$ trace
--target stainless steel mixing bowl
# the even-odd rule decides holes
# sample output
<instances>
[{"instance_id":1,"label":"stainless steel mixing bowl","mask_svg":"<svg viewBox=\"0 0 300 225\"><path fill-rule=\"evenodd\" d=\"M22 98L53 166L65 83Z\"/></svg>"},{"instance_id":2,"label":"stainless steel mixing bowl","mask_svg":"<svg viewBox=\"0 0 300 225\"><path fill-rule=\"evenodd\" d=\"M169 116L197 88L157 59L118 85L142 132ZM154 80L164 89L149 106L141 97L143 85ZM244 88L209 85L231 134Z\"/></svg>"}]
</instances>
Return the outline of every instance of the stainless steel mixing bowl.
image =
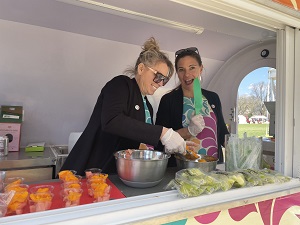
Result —
<instances>
[{"instance_id":1,"label":"stainless steel mixing bowl","mask_svg":"<svg viewBox=\"0 0 300 225\"><path fill-rule=\"evenodd\" d=\"M128 154L129 150L122 150L115 153L117 171L120 178L125 184L132 187L143 188L151 187L156 185L163 179L166 169L169 157L171 156L159 151L149 150L142 150L130 149L131 153L132 154Z\"/></svg>"},{"instance_id":2,"label":"stainless steel mixing bowl","mask_svg":"<svg viewBox=\"0 0 300 225\"><path fill-rule=\"evenodd\" d=\"M208 158L210 159L206 161L208 162L200 162L197 160L189 160L184 158L183 156L175 155L177 165L178 169L195 168L199 168L204 172L209 172L215 170L217 170L216 169L218 158L210 156L199 154L200 158L198 159L204 159Z\"/></svg>"}]
</instances>

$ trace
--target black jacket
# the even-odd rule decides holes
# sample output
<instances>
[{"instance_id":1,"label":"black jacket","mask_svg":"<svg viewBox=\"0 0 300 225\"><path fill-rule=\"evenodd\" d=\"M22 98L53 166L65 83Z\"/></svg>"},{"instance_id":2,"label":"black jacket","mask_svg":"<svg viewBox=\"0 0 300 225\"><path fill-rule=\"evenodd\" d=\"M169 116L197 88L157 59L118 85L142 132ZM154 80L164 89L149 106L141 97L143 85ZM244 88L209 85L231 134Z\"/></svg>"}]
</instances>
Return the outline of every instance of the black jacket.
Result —
<instances>
[{"instance_id":1,"label":"black jacket","mask_svg":"<svg viewBox=\"0 0 300 225\"><path fill-rule=\"evenodd\" d=\"M183 102L183 91L180 87L164 95L161 99L157 113L156 120L156 125L161 125L168 128L173 128L173 130L177 130L183 128L182 124ZM202 93L206 98L215 114L217 119L217 130L218 146L218 150L219 162L223 162L223 158L222 149L221 145L223 145L225 140L225 135L229 133L223 118L222 109L221 103L218 95L214 92L209 91L202 88ZM174 166L174 162L171 161L175 159L170 159L169 166ZM164 147L160 145L159 150Z\"/></svg>"},{"instance_id":2,"label":"black jacket","mask_svg":"<svg viewBox=\"0 0 300 225\"><path fill-rule=\"evenodd\" d=\"M162 126L145 124L145 115L142 95L135 79L131 79L123 74L114 78L105 85L100 94L89 122L87 126L73 148L61 169L62 170L76 170L78 175L84 175L84 170L88 168L100 168L106 173L116 173L116 168L114 152L130 148L134 149L138 148L141 142L155 146L158 144L162 130ZM153 111L151 104L147 101L148 108L152 117Z\"/></svg>"}]
</instances>

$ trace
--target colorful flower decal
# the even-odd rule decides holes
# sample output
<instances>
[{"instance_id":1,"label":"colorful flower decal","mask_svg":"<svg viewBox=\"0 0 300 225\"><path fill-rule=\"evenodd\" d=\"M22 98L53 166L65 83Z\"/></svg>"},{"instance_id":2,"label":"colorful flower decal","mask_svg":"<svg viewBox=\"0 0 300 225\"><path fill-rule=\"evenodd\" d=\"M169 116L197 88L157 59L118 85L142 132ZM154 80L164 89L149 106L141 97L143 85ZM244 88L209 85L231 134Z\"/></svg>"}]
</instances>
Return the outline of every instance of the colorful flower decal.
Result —
<instances>
[{"instance_id":1,"label":"colorful flower decal","mask_svg":"<svg viewBox=\"0 0 300 225\"><path fill-rule=\"evenodd\" d=\"M192 225L203 224L219 225L223 221L225 225L238 224L250 224L249 221L251 221L251 224L260 225L279 225L300 224L300 192L295 194L289 195L281 197L275 199L271 199L255 203L233 208L226 210L215 212L210 213L168 223L162 225Z\"/></svg>"}]
</instances>

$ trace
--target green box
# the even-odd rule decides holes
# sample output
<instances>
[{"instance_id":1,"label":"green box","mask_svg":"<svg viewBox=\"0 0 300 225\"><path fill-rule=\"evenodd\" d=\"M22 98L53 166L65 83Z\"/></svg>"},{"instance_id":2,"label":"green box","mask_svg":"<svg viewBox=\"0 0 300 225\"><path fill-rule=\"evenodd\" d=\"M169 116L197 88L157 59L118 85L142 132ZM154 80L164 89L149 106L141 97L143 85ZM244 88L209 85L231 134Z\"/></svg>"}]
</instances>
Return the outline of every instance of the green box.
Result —
<instances>
[{"instance_id":1,"label":"green box","mask_svg":"<svg viewBox=\"0 0 300 225\"><path fill-rule=\"evenodd\" d=\"M40 152L44 151L44 149L45 143L43 142L39 143L34 143L28 144L25 148L25 152Z\"/></svg>"}]
</instances>

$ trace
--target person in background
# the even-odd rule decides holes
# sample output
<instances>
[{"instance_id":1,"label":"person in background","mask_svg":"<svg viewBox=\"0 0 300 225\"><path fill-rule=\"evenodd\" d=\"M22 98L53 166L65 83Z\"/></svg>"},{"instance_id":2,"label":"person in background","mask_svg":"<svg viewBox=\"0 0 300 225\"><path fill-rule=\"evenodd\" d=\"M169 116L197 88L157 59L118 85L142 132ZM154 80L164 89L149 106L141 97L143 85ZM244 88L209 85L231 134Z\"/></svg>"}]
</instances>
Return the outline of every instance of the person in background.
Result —
<instances>
[{"instance_id":1,"label":"person in background","mask_svg":"<svg viewBox=\"0 0 300 225\"><path fill-rule=\"evenodd\" d=\"M105 173L117 173L114 155L117 150L138 149L141 144L150 147L157 146L160 141L165 147L166 153L172 153L177 152L185 154L186 148L186 143L182 137L176 132L160 125L154 125L152 120L153 116L153 110L151 105L145 95L153 95L157 89L164 85L168 82L174 71L173 65L166 54L160 51L159 47L155 39L152 37L145 42L133 68L126 69L125 74L130 74L131 77L124 75L119 75L108 82L103 88L99 96L87 126L73 148L62 167L61 170L75 170L80 175L84 175L84 171L89 168L100 168Z\"/></svg>"},{"instance_id":2,"label":"person in background","mask_svg":"<svg viewBox=\"0 0 300 225\"><path fill-rule=\"evenodd\" d=\"M175 54L175 69L181 84L176 88L162 97L158 109L156 119L156 124L172 128L178 132L185 140L193 141L199 145L195 148L196 153L218 157L219 163L223 161L222 144L224 147L225 136L228 132L223 116L221 104L219 97L216 93L203 89L199 83L199 91L196 97L193 82L200 82L203 68L202 61L197 48L195 47L178 50ZM200 99L202 107L199 114L195 114L195 100ZM175 158L171 158L168 166L175 166L176 164Z\"/></svg>"}]
</instances>

